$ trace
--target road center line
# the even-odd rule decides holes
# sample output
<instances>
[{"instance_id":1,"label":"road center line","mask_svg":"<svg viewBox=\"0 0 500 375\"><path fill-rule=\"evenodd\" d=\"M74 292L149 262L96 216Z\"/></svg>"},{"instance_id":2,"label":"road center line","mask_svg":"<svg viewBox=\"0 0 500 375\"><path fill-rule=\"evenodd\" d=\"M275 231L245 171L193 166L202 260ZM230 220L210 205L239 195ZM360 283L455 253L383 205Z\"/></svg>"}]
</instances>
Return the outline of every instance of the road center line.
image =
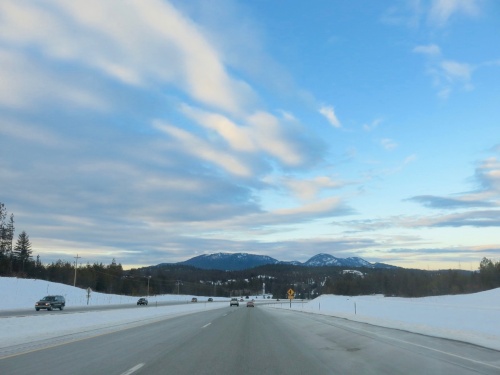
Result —
<instances>
[{"instance_id":1,"label":"road center line","mask_svg":"<svg viewBox=\"0 0 500 375\"><path fill-rule=\"evenodd\" d=\"M120 375L129 375L133 373L138 370L144 366L144 363L141 363L135 366L123 373Z\"/></svg>"},{"instance_id":2,"label":"road center line","mask_svg":"<svg viewBox=\"0 0 500 375\"><path fill-rule=\"evenodd\" d=\"M212 324L213 323L209 323L205 325L201 328L205 328Z\"/></svg>"}]
</instances>

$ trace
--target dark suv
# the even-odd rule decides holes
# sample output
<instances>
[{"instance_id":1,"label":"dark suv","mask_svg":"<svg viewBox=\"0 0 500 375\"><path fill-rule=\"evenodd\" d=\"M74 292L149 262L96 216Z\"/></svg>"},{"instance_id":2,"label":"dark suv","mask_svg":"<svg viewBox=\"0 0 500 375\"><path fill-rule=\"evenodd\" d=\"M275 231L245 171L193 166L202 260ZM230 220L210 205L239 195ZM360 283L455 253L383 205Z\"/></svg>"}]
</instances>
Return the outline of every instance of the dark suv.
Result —
<instances>
[{"instance_id":1,"label":"dark suv","mask_svg":"<svg viewBox=\"0 0 500 375\"><path fill-rule=\"evenodd\" d=\"M49 311L53 310L54 308L58 308L62 311L65 306L65 299L63 296L57 295L53 295L55 296L46 296L39 301L35 303L35 308L37 312L41 309L45 309Z\"/></svg>"}]
</instances>

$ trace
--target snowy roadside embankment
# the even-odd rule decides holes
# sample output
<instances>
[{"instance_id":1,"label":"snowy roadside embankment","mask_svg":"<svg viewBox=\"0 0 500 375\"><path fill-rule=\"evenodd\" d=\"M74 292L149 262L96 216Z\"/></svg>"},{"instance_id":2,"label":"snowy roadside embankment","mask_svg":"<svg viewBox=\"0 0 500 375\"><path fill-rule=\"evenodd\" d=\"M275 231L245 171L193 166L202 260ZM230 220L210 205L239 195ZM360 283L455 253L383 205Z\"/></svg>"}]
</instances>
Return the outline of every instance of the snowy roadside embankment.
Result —
<instances>
[{"instance_id":1,"label":"snowy roadside embankment","mask_svg":"<svg viewBox=\"0 0 500 375\"><path fill-rule=\"evenodd\" d=\"M74 335L85 336L127 328L174 317L211 309L217 309L227 307L228 298L218 298L213 302L206 303L207 299L198 297L198 303L190 303L192 295L159 295L148 297L149 305L130 309L117 309L101 311L89 311L67 314L58 310L51 313L43 310L34 316L20 316L0 318L0 332L2 332L1 349L42 339L48 341L63 336ZM1 311L14 310L27 310L34 311L34 303L46 295L61 295L65 297L67 307L82 307L87 306L87 290L70 286L41 280L0 277L0 299L5 303L0 307ZM88 302L90 306L105 305L136 305L138 297L124 296L91 292ZM177 305L155 307L155 302L164 302L171 301L187 302Z\"/></svg>"},{"instance_id":2,"label":"snowy roadside embankment","mask_svg":"<svg viewBox=\"0 0 500 375\"><path fill-rule=\"evenodd\" d=\"M416 298L385 297L380 295L351 297L330 295L323 295L303 305L293 304L291 308L305 312L334 316L385 327L394 328L427 335L467 342L494 349L500 350L500 288L479 293L463 295L452 295ZM286 303L275 307L289 308Z\"/></svg>"},{"instance_id":3,"label":"snowy roadside embankment","mask_svg":"<svg viewBox=\"0 0 500 375\"><path fill-rule=\"evenodd\" d=\"M37 316L21 316L0 318L0 332L2 332L2 339L0 343L0 349L42 339L48 341L63 336L78 334L92 335L129 328L175 317L208 310L226 308L229 304L216 302L205 303L198 303L156 307L152 306L140 306L136 309L93 311L67 314L57 310L53 313L42 311Z\"/></svg>"},{"instance_id":4,"label":"snowy roadside embankment","mask_svg":"<svg viewBox=\"0 0 500 375\"><path fill-rule=\"evenodd\" d=\"M64 296L68 307L78 307L87 305L87 290L63 284L41 280L27 279L4 277L0 277L0 299L7 302L0 307L0 310L17 310L26 308L33 309L35 302L47 295L60 295ZM126 296L100 293L91 291L88 301L88 306L107 305L136 304L139 297ZM182 301L189 302L193 296L189 295L160 295L147 297L151 305L156 302L173 301ZM228 301L228 298L220 298L220 300Z\"/></svg>"}]
</instances>

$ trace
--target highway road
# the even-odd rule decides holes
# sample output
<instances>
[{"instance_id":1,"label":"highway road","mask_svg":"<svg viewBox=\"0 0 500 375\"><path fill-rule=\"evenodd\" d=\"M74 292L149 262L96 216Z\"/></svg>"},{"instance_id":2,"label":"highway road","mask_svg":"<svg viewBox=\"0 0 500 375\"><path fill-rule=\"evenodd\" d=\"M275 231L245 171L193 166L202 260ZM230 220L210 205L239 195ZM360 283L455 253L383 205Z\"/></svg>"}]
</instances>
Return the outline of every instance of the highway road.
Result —
<instances>
[{"instance_id":1,"label":"highway road","mask_svg":"<svg viewBox=\"0 0 500 375\"><path fill-rule=\"evenodd\" d=\"M500 352L464 343L441 339L324 316L256 305L255 308L239 307L216 309L169 319L137 327L89 337L70 336L42 345L38 342L13 348L7 357L0 357L0 374L18 375L37 374L89 374L98 375L173 374L177 375L190 374L284 374L288 375L343 374L500 374Z\"/></svg>"}]
</instances>

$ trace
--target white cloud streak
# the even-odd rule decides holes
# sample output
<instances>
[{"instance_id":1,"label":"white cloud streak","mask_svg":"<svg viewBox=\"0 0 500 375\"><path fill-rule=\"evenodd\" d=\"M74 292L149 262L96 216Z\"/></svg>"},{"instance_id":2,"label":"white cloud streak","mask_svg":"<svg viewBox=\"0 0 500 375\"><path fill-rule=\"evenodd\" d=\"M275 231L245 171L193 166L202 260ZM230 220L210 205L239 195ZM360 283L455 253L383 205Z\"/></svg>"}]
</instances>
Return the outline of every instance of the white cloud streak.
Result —
<instances>
[{"instance_id":1,"label":"white cloud streak","mask_svg":"<svg viewBox=\"0 0 500 375\"><path fill-rule=\"evenodd\" d=\"M319 110L320 114L322 114L328 121L332 126L336 128L340 128L341 124L336 115L333 107L331 106L322 106Z\"/></svg>"},{"instance_id":2,"label":"white cloud streak","mask_svg":"<svg viewBox=\"0 0 500 375\"><path fill-rule=\"evenodd\" d=\"M451 17L457 14L463 14L467 16L476 16L480 11L479 5L481 1L479 0L433 0L429 12L429 17L430 21L438 26L442 26L446 25Z\"/></svg>"}]
</instances>

